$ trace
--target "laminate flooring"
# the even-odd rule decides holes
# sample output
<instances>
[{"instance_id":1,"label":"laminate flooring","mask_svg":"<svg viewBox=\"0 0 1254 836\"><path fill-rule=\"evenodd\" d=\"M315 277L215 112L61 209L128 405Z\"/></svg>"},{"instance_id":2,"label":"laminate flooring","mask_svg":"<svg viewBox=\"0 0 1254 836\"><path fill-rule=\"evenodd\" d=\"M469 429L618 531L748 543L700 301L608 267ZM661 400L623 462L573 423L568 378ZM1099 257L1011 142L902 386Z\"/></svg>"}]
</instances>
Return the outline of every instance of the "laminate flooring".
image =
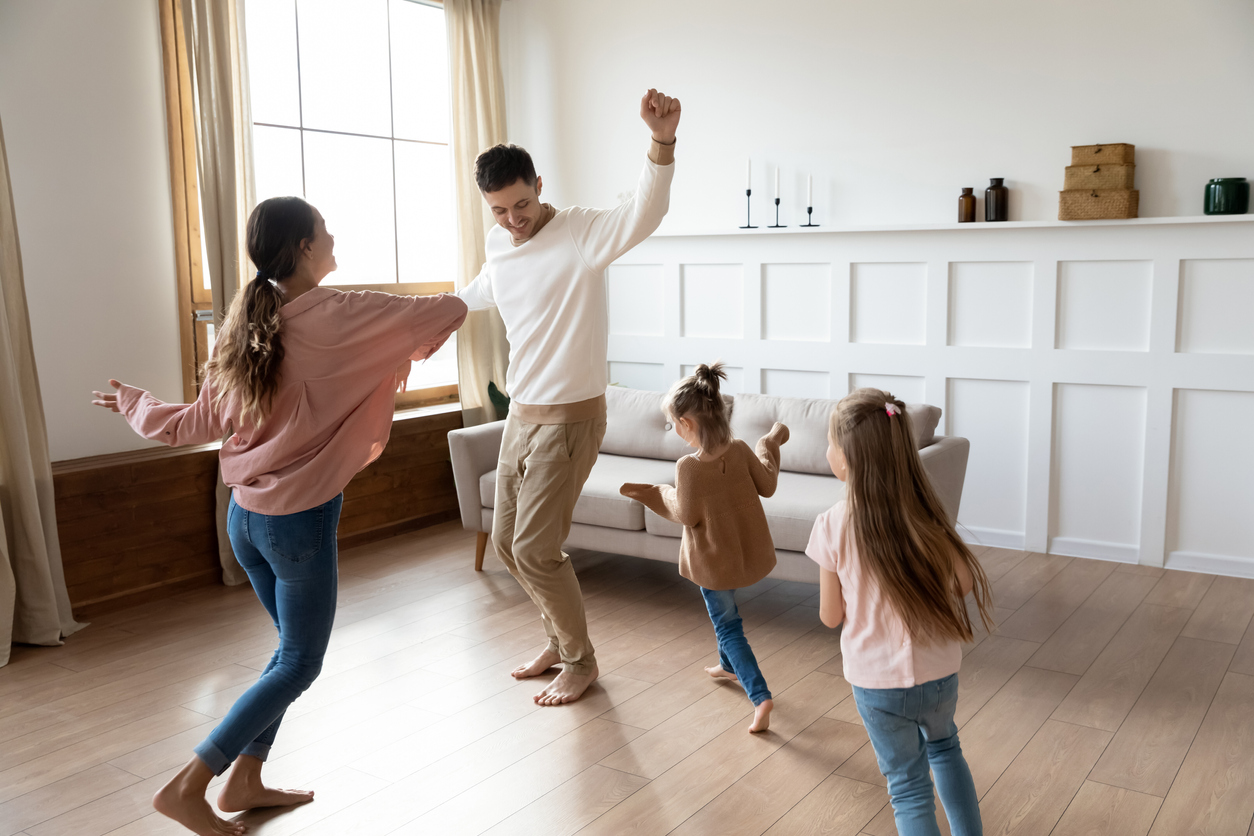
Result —
<instances>
[{"instance_id":1,"label":"laminate flooring","mask_svg":"<svg viewBox=\"0 0 1254 836\"><path fill-rule=\"evenodd\" d=\"M265 774L274 785L314 788L318 799L304 807L243 813L254 834L317 836L412 834L818 834L886 836L896 833L885 787L841 669L839 635L819 623L817 586L768 580L739 593L743 623L777 703L768 734L747 734L752 708L737 684L709 679L701 668L717 660L714 636L698 591L669 564L585 551L574 556L603 677L579 703L538 709L529 699L545 680L515 683L507 672L536 653L544 638L534 606L491 555L482 573L473 572L474 536L448 524L342 553L337 623L321 678L288 712ZM994 587L998 628L965 647L957 719L988 834L1254 836L1254 581L996 549L977 550ZM149 808L151 794L178 769L265 665L276 641L273 629L247 586L207 588L100 618L58 648L15 647L11 664L0 670L0 836L132 836L183 833Z\"/></svg>"}]
</instances>

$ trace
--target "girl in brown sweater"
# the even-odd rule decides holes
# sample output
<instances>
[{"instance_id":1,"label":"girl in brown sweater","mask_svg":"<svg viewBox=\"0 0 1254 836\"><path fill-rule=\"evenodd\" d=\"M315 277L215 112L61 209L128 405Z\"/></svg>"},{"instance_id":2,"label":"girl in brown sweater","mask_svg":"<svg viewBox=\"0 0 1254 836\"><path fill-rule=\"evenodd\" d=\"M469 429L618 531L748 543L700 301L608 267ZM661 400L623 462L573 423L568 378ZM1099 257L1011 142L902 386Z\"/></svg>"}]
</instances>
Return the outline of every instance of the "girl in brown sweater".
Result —
<instances>
[{"instance_id":1,"label":"girl in brown sweater","mask_svg":"<svg viewBox=\"0 0 1254 836\"><path fill-rule=\"evenodd\" d=\"M744 633L734 598L735 590L761 581L776 565L775 551L759 496L773 496L777 482L781 445L788 440L788 429L778 422L754 449L732 435L725 403L720 393L720 379L727 379L721 363L697 366L695 374L676 383L663 406L678 435L698 451L677 461L676 487L628 483L620 488L622 494L637 500L663 517L684 526L679 563L681 575L699 585L716 632L721 663L705 670L712 676L740 682L756 709L750 732L766 731L774 702Z\"/></svg>"}]
</instances>

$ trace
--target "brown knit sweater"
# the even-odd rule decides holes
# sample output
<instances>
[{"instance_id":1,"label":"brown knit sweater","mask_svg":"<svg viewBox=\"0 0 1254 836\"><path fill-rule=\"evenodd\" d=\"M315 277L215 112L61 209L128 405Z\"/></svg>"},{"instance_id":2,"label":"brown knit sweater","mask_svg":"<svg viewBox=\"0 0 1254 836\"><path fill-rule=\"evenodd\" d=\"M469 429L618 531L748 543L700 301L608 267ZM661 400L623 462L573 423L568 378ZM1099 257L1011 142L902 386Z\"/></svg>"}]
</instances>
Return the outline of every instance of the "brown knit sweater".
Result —
<instances>
[{"instance_id":1,"label":"brown knit sweater","mask_svg":"<svg viewBox=\"0 0 1254 836\"><path fill-rule=\"evenodd\" d=\"M777 485L781 445L787 441L790 433L785 425L776 423L770 433L757 442L756 451L737 438L718 458L702 460L691 454L677 461L676 487L630 483L622 485L620 493L636 500L668 520L684 525L679 562L680 575L709 590L739 589L761 581L776 566L776 554L759 496L772 497Z\"/></svg>"}]
</instances>

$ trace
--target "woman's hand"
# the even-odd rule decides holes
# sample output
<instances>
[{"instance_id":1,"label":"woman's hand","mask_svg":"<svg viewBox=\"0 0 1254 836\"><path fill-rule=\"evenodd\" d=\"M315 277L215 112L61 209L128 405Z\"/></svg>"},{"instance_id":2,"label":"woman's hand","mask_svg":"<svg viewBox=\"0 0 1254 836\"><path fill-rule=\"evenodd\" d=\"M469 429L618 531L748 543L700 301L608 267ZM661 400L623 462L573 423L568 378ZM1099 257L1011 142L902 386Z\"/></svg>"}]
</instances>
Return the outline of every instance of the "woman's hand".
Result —
<instances>
[{"instance_id":1,"label":"woman's hand","mask_svg":"<svg viewBox=\"0 0 1254 836\"><path fill-rule=\"evenodd\" d=\"M120 408L118 402L118 395L116 393L105 393L97 391L93 391L93 397L92 404L109 410L115 413L120 413ZM121 387L121 382L111 378L108 382L115 390Z\"/></svg>"},{"instance_id":2,"label":"woman's hand","mask_svg":"<svg viewBox=\"0 0 1254 836\"><path fill-rule=\"evenodd\" d=\"M662 144L669 145L675 141L677 126L679 122L681 108L679 100L665 95L652 88L641 98L640 116L652 132L652 138Z\"/></svg>"}]
</instances>

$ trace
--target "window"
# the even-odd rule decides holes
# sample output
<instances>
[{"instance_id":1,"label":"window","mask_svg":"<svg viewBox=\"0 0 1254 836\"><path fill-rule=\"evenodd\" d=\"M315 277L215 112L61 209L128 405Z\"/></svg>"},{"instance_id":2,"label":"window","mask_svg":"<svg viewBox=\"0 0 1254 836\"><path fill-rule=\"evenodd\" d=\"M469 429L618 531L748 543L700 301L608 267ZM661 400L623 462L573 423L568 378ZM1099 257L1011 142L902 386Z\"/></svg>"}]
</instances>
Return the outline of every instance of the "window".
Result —
<instances>
[{"instance_id":1,"label":"window","mask_svg":"<svg viewBox=\"0 0 1254 836\"><path fill-rule=\"evenodd\" d=\"M246 0L245 10L257 200L284 195L301 195L320 210L336 240L337 271L325 281L326 286L417 294L451 291L456 263L456 237L449 140L449 78L443 9L436 3L411 0ZM406 394L397 397L400 407L456 400L457 368L455 335L434 357L413 367Z\"/></svg>"}]
</instances>

